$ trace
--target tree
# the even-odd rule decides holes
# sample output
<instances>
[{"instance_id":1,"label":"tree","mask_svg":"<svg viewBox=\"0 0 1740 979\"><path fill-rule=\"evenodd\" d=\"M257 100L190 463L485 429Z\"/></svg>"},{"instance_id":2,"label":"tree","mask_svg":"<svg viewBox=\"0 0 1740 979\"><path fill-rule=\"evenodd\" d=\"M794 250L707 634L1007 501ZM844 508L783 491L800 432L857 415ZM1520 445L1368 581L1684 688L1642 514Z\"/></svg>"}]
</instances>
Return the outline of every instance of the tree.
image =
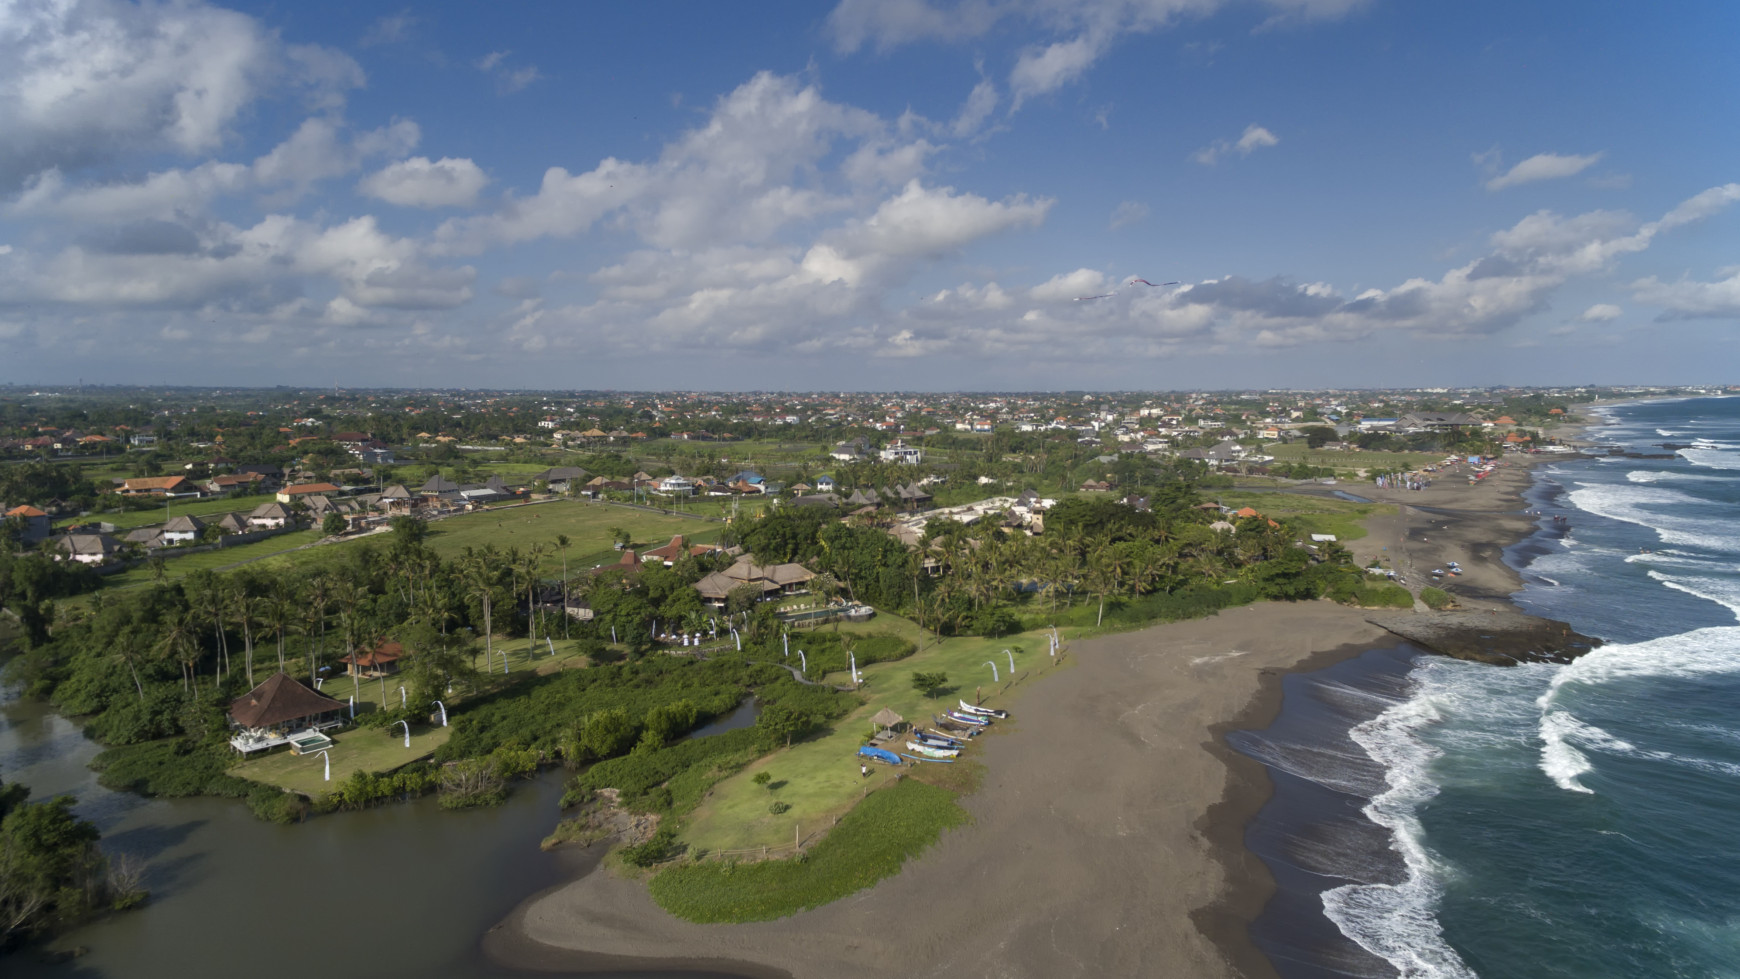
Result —
<instances>
[{"instance_id":1,"label":"tree","mask_svg":"<svg viewBox=\"0 0 1740 979\"><path fill-rule=\"evenodd\" d=\"M911 681L914 688L928 697L934 699L940 690L948 684L948 677L946 672L914 672L911 676Z\"/></svg>"},{"instance_id":2,"label":"tree","mask_svg":"<svg viewBox=\"0 0 1740 979\"><path fill-rule=\"evenodd\" d=\"M611 538L614 543L619 549L628 547L632 542L632 536L628 530L620 527L611 527L608 531Z\"/></svg>"},{"instance_id":3,"label":"tree","mask_svg":"<svg viewBox=\"0 0 1740 979\"><path fill-rule=\"evenodd\" d=\"M347 523L344 517L336 512L329 512L322 520L321 528L323 535L334 536L344 533Z\"/></svg>"}]
</instances>

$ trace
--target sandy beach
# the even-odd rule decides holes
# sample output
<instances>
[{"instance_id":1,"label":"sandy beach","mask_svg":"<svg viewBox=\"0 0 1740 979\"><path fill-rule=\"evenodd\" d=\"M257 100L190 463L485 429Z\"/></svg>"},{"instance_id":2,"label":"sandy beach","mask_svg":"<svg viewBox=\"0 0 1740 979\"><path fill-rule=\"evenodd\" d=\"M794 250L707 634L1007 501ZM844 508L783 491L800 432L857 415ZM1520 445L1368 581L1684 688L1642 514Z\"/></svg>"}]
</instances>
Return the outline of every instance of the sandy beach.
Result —
<instances>
[{"instance_id":1,"label":"sandy beach","mask_svg":"<svg viewBox=\"0 0 1740 979\"><path fill-rule=\"evenodd\" d=\"M1424 491L1353 491L1404 506L1397 514L1375 518L1354 551L1363 561L1387 554L1417 592L1431 569L1458 560L1465 574L1446 583L1464 608L1448 613L1392 613L1387 619L1324 601L1239 607L1212 617L1071 643L1069 667L1014 692L1015 720L983 742L984 786L960 801L973 818L891 879L834 904L770 923L701 926L671 918L654 904L642 883L594 872L527 901L485 941L489 954L510 964L547 969L619 967L631 959L650 965L793 977L1167 975L1264 977L1276 974L1245 932L1274 887L1265 866L1243 847L1244 826L1273 791L1262 765L1227 748L1219 737L1228 730L1265 726L1280 708L1280 677L1395 643L1406 625L1432 622L1441 634L1491 630L1501 621L1538 628L1504 599L1521 581L1501 562L1503 548L1533 530L1534 519L1519 511L1528 466L1520 460L1473 486L1465 473L1447 473Z\"/></svg>"}]
</instances>

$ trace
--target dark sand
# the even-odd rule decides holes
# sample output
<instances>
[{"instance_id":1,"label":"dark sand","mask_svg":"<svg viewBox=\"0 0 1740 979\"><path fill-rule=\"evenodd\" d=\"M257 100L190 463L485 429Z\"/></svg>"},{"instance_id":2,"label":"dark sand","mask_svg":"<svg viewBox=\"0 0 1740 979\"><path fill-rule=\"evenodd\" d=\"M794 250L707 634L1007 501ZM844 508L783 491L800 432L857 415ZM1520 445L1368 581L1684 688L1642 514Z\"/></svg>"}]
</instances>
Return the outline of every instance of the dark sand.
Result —
<instances>
[{"instance_id":1,"label":"dark sand","mask_svg":"<svg viewBox=\"0 0 1740 979\"><path fill-rule=\"evenodd\" d=\"M1252 606L1197 620L1071 643L1070 667L1016 693L1015 725L984 741L985 784L961 802L974 820L879 885L825 907L774 922L699 926L670 917L653 903L642 883L594 872L527 901L485 941L491 955L511 964L550 970L682 966L748 975L1018 977L1170 975L1272 977L1275 971L1249 941L1247 927L1274 889L1269 871L1243 844L1245 826L1273 791L1262 764L1226 748L1221 736L1229 730L1266 726L1279 711L1283 673L1321 667L1395 640L1359 609L1312 602ZM1502 562L1502 549L1533 530L1534 519L1518 511L1527 466L1519 464L1470 487L1465 473L1448 475L1424 492L1358 490L1362 495L1407 504L1399 514L1373 519L1368 538L1352 543L1360 559L1386 554L1399 562L1416 592L1432 568L1457 559L1466 571L1447 585L1465 609L1427 616L1445 632L1490 627L1500 614L1527 620L1504 600L1521 582Z\"/></svg>"}]
</instances>

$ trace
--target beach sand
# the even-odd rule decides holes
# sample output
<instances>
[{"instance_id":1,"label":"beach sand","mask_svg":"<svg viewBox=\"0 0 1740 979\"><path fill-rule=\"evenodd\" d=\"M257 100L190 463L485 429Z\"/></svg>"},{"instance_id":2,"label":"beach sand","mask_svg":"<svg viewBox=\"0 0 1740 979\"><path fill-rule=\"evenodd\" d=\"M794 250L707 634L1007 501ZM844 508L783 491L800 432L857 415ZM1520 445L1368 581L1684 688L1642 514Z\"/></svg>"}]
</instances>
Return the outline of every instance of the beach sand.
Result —
<instances>
[{"instance_id":1,"label":"beach sand","mask_svg":"<svg viewBox=\"0 0 1740 979\"><path fill-rule=\"evenodd\" d=\"M1244 826L1273 792L1264 767L1224 746L1224 731L1265 727L1280 709L1280 677L1397 642L1364 611L1321 602L1259 604L1201 619L1071 643L1067 667L1013 692L1014 721L981 742L984 785L960 801L973 819L887 880L836 903L773 922L703 926L673 919L654 904L642 883L593 872L527 901L485 940L486 951L508 964L544 969L640 966L718 970L746 976L840 977L879 976L1023 977L1165 975L1203 977L1276 975L1246 933L1274 887L1266 867L1243 847ZM1449 473L1423 492L1358 490L1363 496L1406 504L1397 515L1373 518L1368 538L1352 543L1358 557L1391 556L1417 592L1431 569L1455 559L1465 571L1447 584L1464 608L1450 613L1394 613L1389 619L1432 620L1443 630L1487 629L1501 614L1532 622L1504 600L1521 582L1502 562L1502 549L1532 531L1535 519L1519 512L1528 467L1520 461L1470 487L1466 473Z\"/></svg>"}]
</instances>

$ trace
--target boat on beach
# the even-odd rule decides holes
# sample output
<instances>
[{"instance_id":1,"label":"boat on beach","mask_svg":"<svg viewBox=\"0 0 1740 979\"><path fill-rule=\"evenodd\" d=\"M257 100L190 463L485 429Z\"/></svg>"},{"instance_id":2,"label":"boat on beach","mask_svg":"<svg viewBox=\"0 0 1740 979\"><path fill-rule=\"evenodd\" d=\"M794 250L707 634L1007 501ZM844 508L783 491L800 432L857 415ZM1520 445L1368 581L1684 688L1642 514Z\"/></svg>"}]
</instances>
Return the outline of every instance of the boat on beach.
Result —
<instances>
[{"instance_id":1,"label":"boat on beach","mask_svg":"<svg viewBox=\"0 0 1740 979\"><path fill-rule=\"evenodd\" d=\"M896 753L869 745L859 747L857 755L891 765L899 766L903 764L900 756Z\"/></svg>"},{"instance_id":2,"label":"boat on beach","mask_svg":"<svg viewBox=\"0 0 1740 979\"><path fill-rule=\"evenodd\" d=\"M991 722L990 718L952 711L947 711L944 715L951 720L959 723L981 727L989 726Z\"/></svg>"},{"instance_id":3,"label":"boat on beach","mask_svg":"<svg viewBox=\"0 0 1740 979\"><path fill-rule=\"evenodd\" d=\"M959 703L962 711L974 715L992 717L1005 720L1009 715L1007 711L979 706L970 704L962 699Z\"/></svg>"},{"instance_id":4,"label":"boat on beach","mask_svg":"<svg viewBox=\"0 0 1740 979\"><path fill-rule=\"evenodd\" d=\"M945 748L930 745L915 741L907 741L906 745L907 749L919 755L931 758L953 758L959 756L959 749Z\"/></svg>"}]
</instances>

